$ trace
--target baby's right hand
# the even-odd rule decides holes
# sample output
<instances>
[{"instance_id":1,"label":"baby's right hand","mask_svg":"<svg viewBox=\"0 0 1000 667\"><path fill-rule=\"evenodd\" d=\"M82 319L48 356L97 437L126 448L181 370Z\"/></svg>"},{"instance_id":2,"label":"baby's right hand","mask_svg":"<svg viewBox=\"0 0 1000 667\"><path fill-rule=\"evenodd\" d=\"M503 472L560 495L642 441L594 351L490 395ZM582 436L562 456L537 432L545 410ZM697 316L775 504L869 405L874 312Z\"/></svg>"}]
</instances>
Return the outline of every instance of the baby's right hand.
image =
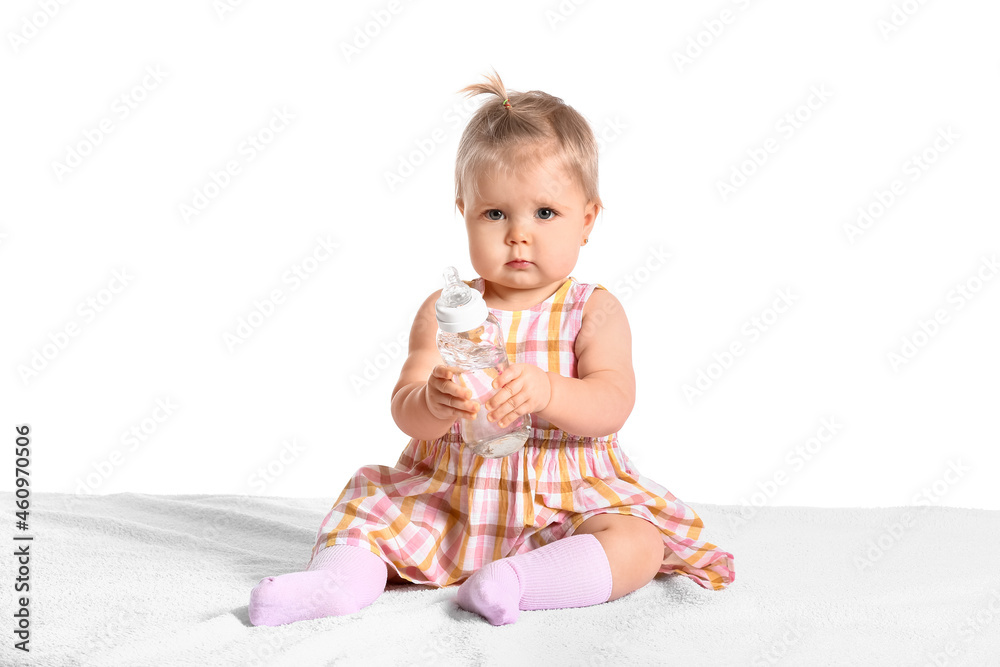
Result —
<instances>
[{"instance_id":1,"label":"baby's right hand","mask_svg":"<svg viewBox=\"0 0 1000 667\"><path fill-rule=\"evenodd\" d=\"M455 375L461 374L461 369L438 364L432 370L427 382L427 390L425 394L427 406L431 414L439 419L447 419L456 420L460 418L471 419L475 418L481 406L478 402L471 400L473 392L453 379Z\"/></svg>"}]
</instances>

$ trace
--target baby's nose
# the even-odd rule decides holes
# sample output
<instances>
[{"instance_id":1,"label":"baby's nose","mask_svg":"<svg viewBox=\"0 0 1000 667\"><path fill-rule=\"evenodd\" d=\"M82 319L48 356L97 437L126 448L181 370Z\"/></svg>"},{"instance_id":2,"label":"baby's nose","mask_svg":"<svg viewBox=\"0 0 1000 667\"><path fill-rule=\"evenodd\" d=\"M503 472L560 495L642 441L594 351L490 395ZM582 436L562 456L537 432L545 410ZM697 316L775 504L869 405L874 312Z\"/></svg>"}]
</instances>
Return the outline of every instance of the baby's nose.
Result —
<instances>
[{"instance_id":1,"label":"baby's nose","mask_svg":"<svg viewBox=\"0 0 1000 667\"><path fill-rule=\"evenodd\" d=\"M508 242L520 243L528 241L530 237L525 225L519 224L516 222L510 226L507 235Z\"/></svg>"}]
</instances>

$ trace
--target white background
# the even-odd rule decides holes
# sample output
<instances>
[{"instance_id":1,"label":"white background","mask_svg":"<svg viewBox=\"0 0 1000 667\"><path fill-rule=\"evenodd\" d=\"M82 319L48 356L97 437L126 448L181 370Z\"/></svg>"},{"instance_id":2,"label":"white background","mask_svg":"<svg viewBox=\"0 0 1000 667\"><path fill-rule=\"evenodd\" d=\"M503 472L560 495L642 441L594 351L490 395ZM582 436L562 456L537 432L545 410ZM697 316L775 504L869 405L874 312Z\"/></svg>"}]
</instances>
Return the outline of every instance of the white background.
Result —
<instances>
[{"instance_id":1,"label":"white background","mask_svg":"<svg viewBox=\"0 0 1000 667\"><path fill-rule=\"evenodd\" d=\"M919 503L997 509L1000 283L983 262L1000 254L996 207L1000 52L995 32L1000 6L991 2L740 2L692 3L244 2L227 11L222 2L48 4L20 0L3 3L0 87L4 91L0 213L0 294L3 427L12 446L14 424L29 423L33 431L32 483L35 491L258 494L336 498L356 467L394 463L408 440L392 421L389 406L413 316L449 264L473 279L463 222L454 207L454 158L464 122L485 96L468 101L456 93L495 67L510 90L542 89L575 106L602 137L600 192L607 207L571 275L609 288L625 305L633 335L638 399L620 440L637 467L685 501L726 504L897 506ZM275 289L285 297L235 350L224 341ZM860 234L846 233L862 208L887 200L894 179L901 192ZM768 158L724 198L718 187L762 150ZM181 210L207 189L211 201L186 222ZM715 377L693 401L684 395L701 371ZM229 160L241 167L224 188L210 185ZM744 349L726 368L710 366L735 341ZM792 306L771 319L780 289L793 295ZM282 278L295 266L314 269L299 285ZM930 337L917 332L940 310L944 320ZM747 334L755 316L771 323L755 340ZM8 447L2 483L11 489L13 455ZM294 118L269 135L276 109ZM339 247L314 261L320 238ZM74 168L60 169L73 151L83 154ZM904 358L903 338L922 345ZM250 160L249 136L264 142Z\"/></svg>"}]
</instances>

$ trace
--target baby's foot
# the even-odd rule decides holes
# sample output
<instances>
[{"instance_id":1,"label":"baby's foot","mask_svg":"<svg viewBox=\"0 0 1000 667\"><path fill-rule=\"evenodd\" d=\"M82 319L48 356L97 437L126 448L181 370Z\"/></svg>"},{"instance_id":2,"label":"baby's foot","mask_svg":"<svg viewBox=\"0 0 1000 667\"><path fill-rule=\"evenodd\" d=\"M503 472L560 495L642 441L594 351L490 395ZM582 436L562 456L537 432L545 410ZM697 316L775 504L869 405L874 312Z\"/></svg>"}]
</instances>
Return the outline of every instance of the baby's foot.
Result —
<instances>
[{"instance_id":1,"label":"baby's foot","mask_svg":"<svg viewBox=\"0 0 1000 667\"><path fill-rule=\"evenodd\" d=\"M309 570L262 579L250 594L249 615L251 623L256 626L275 626L299 621L354 613L374 602L385 588L387 573L385 562L366 548L346 545L336 545L322 550L313 560Z\"/></svg>"},{"instance_id":2,"label":"baby's foot","mask_svg":"<svg viewBox=\"0 0 1000 667\"><path fill-rule=\"evenodd\" d=\"M521 587L516 571L502 558L482 567L460 586L457 592L457 603L465 610L474 612L484 617L494 626L515 623L519 616L519 603L521 595Z\"/></svg>"}]
</instances>

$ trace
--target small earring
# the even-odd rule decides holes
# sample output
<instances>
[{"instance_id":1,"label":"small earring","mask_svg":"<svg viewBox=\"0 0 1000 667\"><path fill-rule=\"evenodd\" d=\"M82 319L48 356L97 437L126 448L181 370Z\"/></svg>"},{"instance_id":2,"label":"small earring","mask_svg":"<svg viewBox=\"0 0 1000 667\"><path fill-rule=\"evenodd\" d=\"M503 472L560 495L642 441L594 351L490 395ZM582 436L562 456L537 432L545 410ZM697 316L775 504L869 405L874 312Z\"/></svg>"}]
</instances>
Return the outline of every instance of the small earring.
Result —
<instances>
[{"instance_id":1,"label":"small earring","mask_svg":"<svg viewBox=\"0 0 1000 667\"><path fill-rule=\"evenodd\" d=\"M589 241L589 238L585 238L582 245L586 245Z\"/></svg>"}]
</instances>

